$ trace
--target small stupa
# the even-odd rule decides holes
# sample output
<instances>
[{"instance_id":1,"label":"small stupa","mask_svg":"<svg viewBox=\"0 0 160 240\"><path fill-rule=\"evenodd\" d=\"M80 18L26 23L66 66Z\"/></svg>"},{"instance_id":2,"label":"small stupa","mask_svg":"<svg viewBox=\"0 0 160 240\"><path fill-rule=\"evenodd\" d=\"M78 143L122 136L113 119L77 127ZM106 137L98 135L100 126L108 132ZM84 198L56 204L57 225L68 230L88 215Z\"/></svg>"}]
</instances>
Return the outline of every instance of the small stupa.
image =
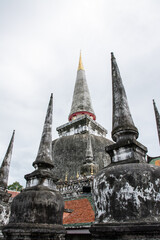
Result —
<instances>
[{"instance_id":1,"label":"small stupa","mask_svg":"<svg viewBox=\"0 0 160 240\"><path fill-rule=\"evenodd\" d=\"M83 166L82 164L81 170L80 172L82 176L90 176L96 173L97 173L98 169L98 165L96 164L95 163L93 153L91 139L91 137L88 133L88 138L86 152L86 156L84 161L83 162Z\"/></svg>"},{"instance_id":2,"label":"small stupa","mask_svg":"<svg viewBox=\"0 0 160 240\"><path fill-rule=\"evenodd\" d=\"M137 141L138 135L138 130L135 126L130 111L126 94L115 58L112 52L111 62L112 60L112 78L113 100L113 122L112 137L115 143L106 147L106 152L111 156L111 164L99 172L95 177L93 181L93 189L95 208L95 222L90 229L92 235L92 239L116 239L120 240L127 239L133 240L138 239L160 239L160 229L159 225L160 219L160 193L159 189L160 179L160 168L156 166L148 164L146 161L147 148Z\"/></svg>"},{"instance_id":3,"label":"small stupa","mask_svg":"<svg viewBox=\"0 0 160 240\"><path fill-rule=\"evenodd\" d=\"M65 231L64 227L62 225L63 212L64 208L64 203L63 198L56 188L56 183L57 179L53 173L52 169L54 168L52 157L52 122L53 100L53 96L51 95L46 116L40 144L36 160L32 163L35 169L32 173L25 175L26 182L26 188L18 195L14 199L11 206L11 213L9 223L4 227L3 232L7 240L23 240L21 239L34 240L32 239L45 240L64 239Z\"/></svg>"}]
</instances>

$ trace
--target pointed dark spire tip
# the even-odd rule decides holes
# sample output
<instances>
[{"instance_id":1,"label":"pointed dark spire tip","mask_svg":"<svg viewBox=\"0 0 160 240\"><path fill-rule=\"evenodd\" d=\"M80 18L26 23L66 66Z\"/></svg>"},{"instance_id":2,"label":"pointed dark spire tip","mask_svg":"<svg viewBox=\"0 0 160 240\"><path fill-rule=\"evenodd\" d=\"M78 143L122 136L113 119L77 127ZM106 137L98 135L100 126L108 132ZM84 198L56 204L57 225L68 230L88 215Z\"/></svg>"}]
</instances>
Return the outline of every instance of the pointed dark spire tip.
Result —
<instances>
[{"instance_id":1,"label":"pointed dark spire tip","mask_svg":"<svg viewBox=\"0 0 160 240\"><path fill-rule=\"evenodd\" d=\"M155 103L155 101L156 100L152 99L153 103Z\"/></svg>"},{"instance_id":2,"label":"pointed dark spire tip","mask_svg":"<svg viewBox=\"0 0 160 240\"><path fill-rule=\"evenodd\" d=\"M112 53L111 51L111 57L112 59L115 58L114 55L113 51Z\"/></svg>"},{"instance_id":3,"label":"pointed dark spire tip","mask_svg":"<svg viewBox=\"0 0 160 240\"><path fill-rule=\"evenodd\" d=\"M51 95L48 106L46 116L42 133L42 136L40 142L38 153L36 159L33 163L34 168L37 164L38 167L40 165L53 167L52 156L52 113L53 109L52 104L53 106L53 99L52 101L53 95L53 93L51 93Z\"/></svg>"},{"instance_id":4,"label":"pointed dark spire tip","mask_svg":"<svg viewBox=\"0 0 160 240\"><path fill-rule=\"evenodd\" d=\"M12 137L12 141L13 139L15 134L15 130L13 130Z\"/></svg>"}]
</instances>

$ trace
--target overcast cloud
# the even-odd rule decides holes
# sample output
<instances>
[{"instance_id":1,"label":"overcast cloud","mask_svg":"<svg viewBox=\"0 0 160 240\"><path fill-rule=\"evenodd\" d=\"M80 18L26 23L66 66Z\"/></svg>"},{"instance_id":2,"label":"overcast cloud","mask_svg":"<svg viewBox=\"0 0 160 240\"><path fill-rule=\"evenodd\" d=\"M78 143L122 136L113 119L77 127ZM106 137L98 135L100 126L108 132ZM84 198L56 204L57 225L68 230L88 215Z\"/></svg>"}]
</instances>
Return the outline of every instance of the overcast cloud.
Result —
<instances>
[{"instance_id":1,"label":"overcast cloud","mask_svg":"<svg viewBox=\"0 0 160 240\"><path fill-rule=\"evenodd\" d=\"M2 161L8 145L13 129L16 130L10 173L9 184L16 180L25 186L24 175L33 171L32 163L35 159L38 149L50 94L53 92L54 98L53 139L58 137L56 127L68 122L68 116L70 111L78 63L80 49L82 49L82 57L94 109L98 122L108 130L107 138L111 139L112 121L112 98L110 52L114 51L125 87L133 119L140 135L138 140L148 148L148 153L151 157L160 155L159 146L152 101L153 97L160 112L160 0L154 0L58 0L25 0L0 0L0 7L0 157Z\"/></svg>"}]
</instances>

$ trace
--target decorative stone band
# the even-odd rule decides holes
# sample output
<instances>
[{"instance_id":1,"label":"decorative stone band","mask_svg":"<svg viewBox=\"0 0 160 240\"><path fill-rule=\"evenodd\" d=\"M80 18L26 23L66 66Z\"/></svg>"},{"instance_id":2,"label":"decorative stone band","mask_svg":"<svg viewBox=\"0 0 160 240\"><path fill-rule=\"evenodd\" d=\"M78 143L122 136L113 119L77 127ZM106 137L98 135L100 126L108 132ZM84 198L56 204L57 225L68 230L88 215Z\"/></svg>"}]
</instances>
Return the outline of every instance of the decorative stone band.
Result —
<instances>
[{"instance_id":1,"label":"decorative stone band","mask_svg":"<svg viewBox=\"0 0 160 240\"><path fill-rule=\"evenodd\" d=\"M54 175L51 170L42 169L38 169L33 172L29 174L25 175L25 179L27 180L26 187L26 188L30 188L41 185L42 186L48 187L49 189L56 190L56 186L55 181L56 183L58 179L55 177L54 176Z\"/></svg>"},{"instance_id":2,"label":"decorative stone band","mask_svg":"<svg viewBox=\"0 0 160 240\"><path fill-rule=\"evenodd\" d=\"M104 128L89 116L90 115L85 114L75 119L71 119L73 120L69 122L56 128L60 137L63 136L67 136L76 134L90 132L88 133L93 134L99 136L103 136L105 137L107 133L107 130Z\"/></svg>"},{"instance_id":3,"label":"decorative stone band","mask_svg":"<svg viewBox=\"0 0 160 240\"><path fill-rule=\"evenodd\" d=\"M129 126L125 125L123 126L119 126L113 129L112 132L112 137L115 142L116 142L126 139L137 139L139 134L138 131L138 129L134 126L129 125L131 126Z\"/></svg>"},{"instance_id":4,"label":"decorative stone band","mask_svg":"<svg viewBox=\"0 0 160 240\"><path fill-rule=\"evenodd\" d=\"M66 231L62 225L58 224L54 224L38 223L10 223L5 227L3 229L3 233L5 237L6 240L20 240L24 239L33 240L33 239L44 240L48 239L53 240L65 240L65 237Z\"/></svg>"},{"instance_id":5,"label":"decorative stone band","mask_svg":"<svg viewBox=\"0 0 160 240\"><path fill-rule=\"evenodd\" d=\"M96 120L96 116L94 114L87 111L78 111L80 112L76 112L70 115L69 117L69 121L71 121L79 115L81 116L86 114L87 115L88 115L94 119L92 120Z\"/></svg>"},{"instance_id":6,"label":"decorative stone band","mask_svg":"<svg viewBox=\"0 0 160 240\"><path fill-rule=\"evenodd\" d=\"M136 140L126 139L125 140L117 142L117 143L110 145L105 148L105 151L109 154L111 158L111 162L114 163L118 162L120 163L124 162L125 164L127 160L128 163L135 162L139 162L146 163L146 158L147 148Z\"/></svg>"},{"instance_id":7,"label":"decorative stone band","mask_svg":"<svg viewBox=\"0 0 160 240\"><path fill-rule=\"evenodd\" d=\"M73 196L82 194L84 191L85 189L87 192L88 188L86 187L92 187L93 177L94 176L88 176L90 177L85 177L81 179L59 182L56 183L57 187L57 190L62 194L64 198L67 198Z\"/></svg>"}]
</instances>

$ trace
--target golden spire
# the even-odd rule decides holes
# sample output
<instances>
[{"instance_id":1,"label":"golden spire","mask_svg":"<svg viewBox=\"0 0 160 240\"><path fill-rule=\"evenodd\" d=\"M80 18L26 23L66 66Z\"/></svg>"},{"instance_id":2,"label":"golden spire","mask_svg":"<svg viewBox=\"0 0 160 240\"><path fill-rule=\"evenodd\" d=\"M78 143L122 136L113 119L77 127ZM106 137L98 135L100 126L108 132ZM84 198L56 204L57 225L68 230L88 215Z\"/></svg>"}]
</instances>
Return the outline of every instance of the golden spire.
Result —
<instances>
[{"instance_id":1,"label":"golden spire","mask_svg":"<svg viewBox=\"0 0 160 240\"><path fill-rule=\"evenodd\" d=\"M67 173L66 171L65 177L65 181L67 181Z\"/></svg>"},{"instance_id":2,"label":"golden spire","mask_svg":"<svg viewBox=\"0 0 160 240\"><path fill-rule=\"evenodd\" d=\"M84 70L83 64L82 64L81 51L80 52L79 63L78 70Z\"/></svg>"},{"instance_id":3,"label":"golden spire","mask_svg":"<svg viewBox=\"0 0 160 240\"><path fill-rule=\"evenodd\" d=\"M91 175L93 175L93 165L91 165Z\"/></svg>"},{"instance_id":4,"label":"golden spire","mask_svg":"<svg viewBox=\"0 0 160 240\"><path fill-rule=\"evenodd\" d=\"M77 180L79 177L79 172L77 170Z\"/></svg>"}]
</instances>

